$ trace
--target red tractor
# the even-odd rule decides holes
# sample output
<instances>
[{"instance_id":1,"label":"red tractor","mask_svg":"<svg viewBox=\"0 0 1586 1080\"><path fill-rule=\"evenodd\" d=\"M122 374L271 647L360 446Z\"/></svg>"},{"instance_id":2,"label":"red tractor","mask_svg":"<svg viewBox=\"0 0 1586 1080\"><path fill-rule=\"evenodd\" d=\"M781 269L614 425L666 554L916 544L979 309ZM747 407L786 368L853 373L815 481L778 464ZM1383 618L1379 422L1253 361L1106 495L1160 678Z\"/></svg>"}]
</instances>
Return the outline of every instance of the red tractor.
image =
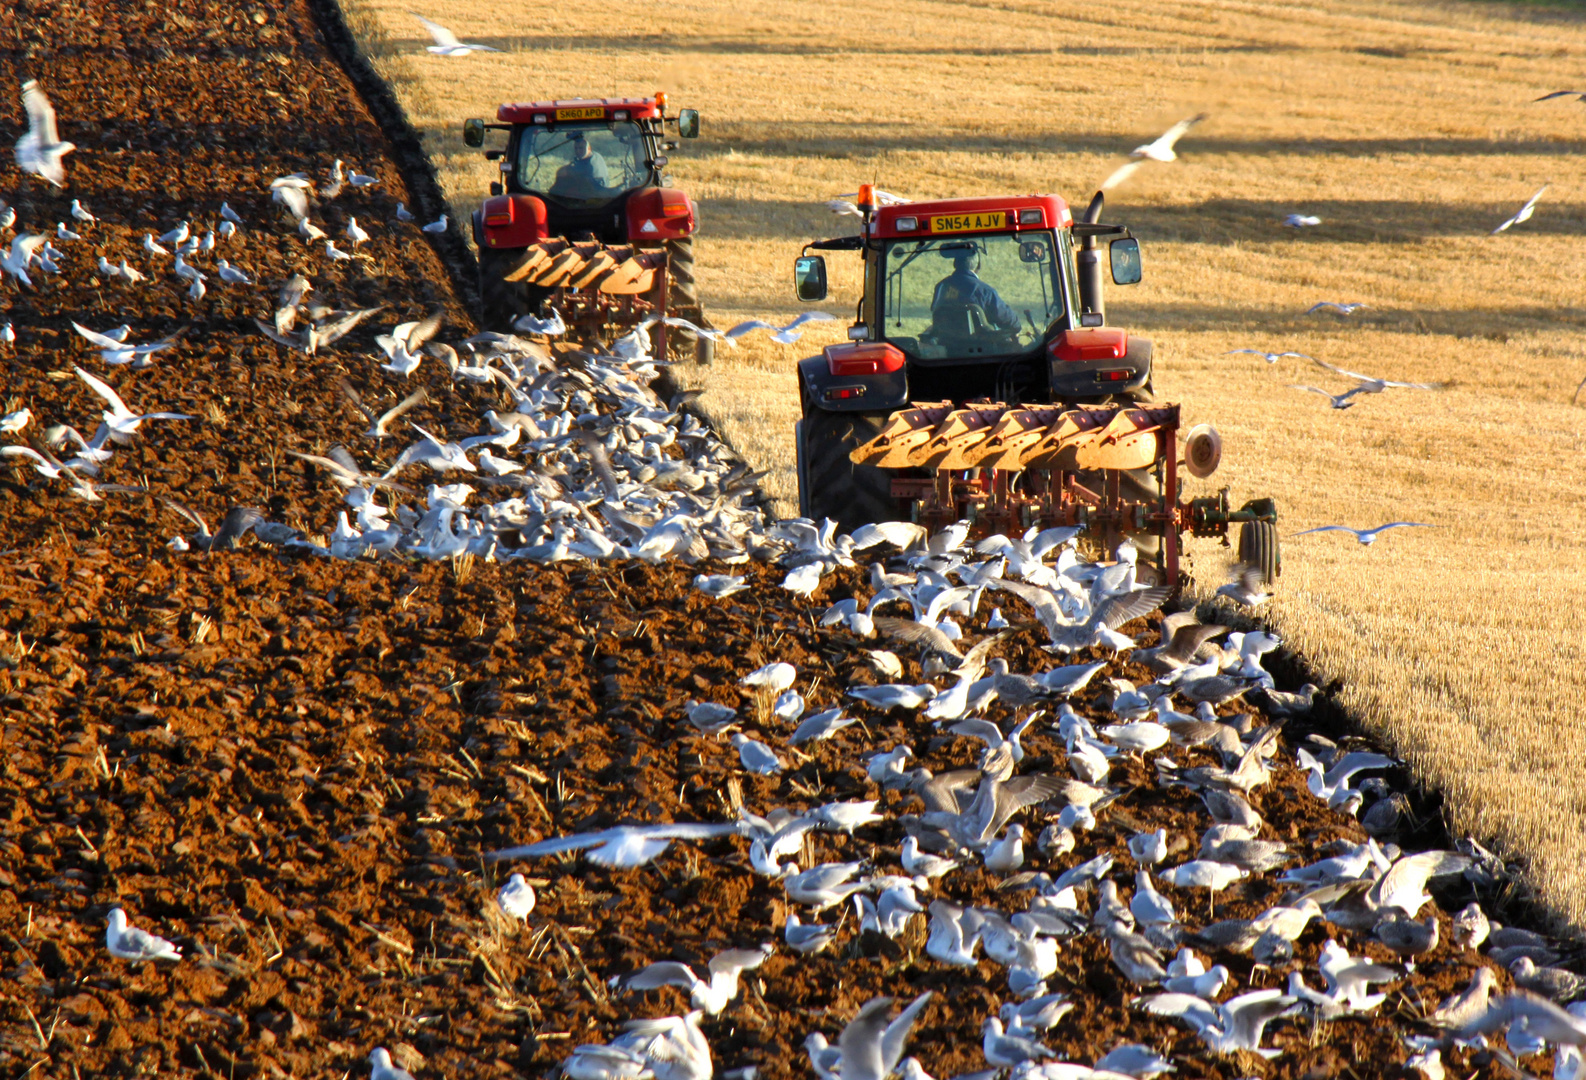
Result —
<instances>
[{"instance_id":1,"label":"red tractor","mask_svg":"<svg viewBox=\"0 0 1586 1080\"><path fill-rule=\"evenodd\" d=\"M1030 527L1081 526L1110 550L1126 535L1167 582L1178 580L1181 532L1225 537L1232 522L1242 523L1239 557L1272 578L1280 571L1274 503L1262 498L1232 511L1226 494L1180 502L1178 468L1209 476L1220 460L1220 438L1207 426L1188 431L1180 460L1178 406L1158 404L1152 396L1152 342L1105 323L1099 241L1107 241L1112 281L1125 286L1141 280L1140 245L1124 226L1099 223L1103 200L1099 193L1078 222L1063 199L1052 196L972 198L879 206L871 186L860 188L861 234L808 244L794 267L799 300L819 301L827 295L825 257L810 251L854 251L864 260L864 290L847 344L833 345L798 365L802 415L795 432L801 515L836 520L846 532L868 522L912 519L933 528L964 519L1013 537Z\"/></svg>"},{"instance_id":2,"label":"red tractor","mask_svg":"<svg viewBox=\"0 0 1586 1080\"><path fill-rule=\"evenodd\" d=\"M608 327L632 325L654 315L673 316L704 326L695 277L692 241L697 222L695 205L663 172L677 143L665 139L668 124L681 139L699 136L699 113L689 108L668 117L665 93L650 98L578 99L500 105L495 124L471 118L462 126L465 145L483 147L488 129L507 132L505 148L485 151L487 159L500 162L502 181L491 183L489 196L471 218L478 253L483 322L486 328L506 333L521 316L549 316L552 310L596 338ZM667 324L656 324L656 349L664 356ZM673 336L673 346L697 347L692 333Z\"/></svg>"}]
</instances>

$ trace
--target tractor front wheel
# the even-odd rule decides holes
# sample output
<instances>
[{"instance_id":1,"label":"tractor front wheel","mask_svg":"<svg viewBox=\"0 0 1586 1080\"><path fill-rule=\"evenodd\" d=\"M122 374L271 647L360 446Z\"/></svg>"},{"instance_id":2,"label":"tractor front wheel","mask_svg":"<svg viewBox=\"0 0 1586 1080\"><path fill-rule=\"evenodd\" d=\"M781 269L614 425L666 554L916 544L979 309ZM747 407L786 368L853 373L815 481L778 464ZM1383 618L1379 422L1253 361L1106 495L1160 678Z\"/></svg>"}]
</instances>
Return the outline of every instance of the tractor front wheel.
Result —
<instances>
[{"instance_id":1,"label":"tractor front wheel","mask_svg":"<svg viewBox=\"0 0 1586 1080\"><path fill-rule=\"evenodd\" d=\"M817 522L826 517L837 521L841 532L850 532L864 524L908 519L908 507L891 495L892 472L872 466L856 465L849 458L849 452L878 435L889 414L852 412L839 413L808 407L797 429L798 474L801 513Z\"/></svg>"}]
</instances>

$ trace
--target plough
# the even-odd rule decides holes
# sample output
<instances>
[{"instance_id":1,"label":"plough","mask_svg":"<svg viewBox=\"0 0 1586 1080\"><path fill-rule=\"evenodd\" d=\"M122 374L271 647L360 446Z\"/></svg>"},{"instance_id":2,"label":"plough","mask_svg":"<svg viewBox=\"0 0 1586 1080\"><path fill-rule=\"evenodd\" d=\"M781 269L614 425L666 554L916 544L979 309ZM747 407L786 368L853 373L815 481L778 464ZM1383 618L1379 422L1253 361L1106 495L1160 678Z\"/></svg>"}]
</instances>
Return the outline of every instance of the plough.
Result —
<instances>
[{"instance_id":1,"label":"plough","mask_svg":"<svg viewBox=\"0 0 1586 1080\"><path fill-rule=\"evenodd\" d=\"M970 402L961 407L946 402L917 404L891 415L875 437L853 449L848 457L856 465L892 470L891 496L911 508L911 517L932 530L964 519L993 532L1018 533L1030 527L1079 526L1111 549L1126 536L1160 538L1160 544L1143 543L1167 582L1179 581L1182 531L1198 537L1227 537L1231 525L1241 523L1240 558L1274 578L1280 570L1272 499L1253 500L1233 511L1225 488L1216 495L1180 501L1178 435L1181 414L1178 405L1045 405L1009 407L995 402ZM1184 466L1193 476L1210 476L1220 459L1220 440L1213 429L1203 425L1187 433Z\"/></svg>"}]
</instances>

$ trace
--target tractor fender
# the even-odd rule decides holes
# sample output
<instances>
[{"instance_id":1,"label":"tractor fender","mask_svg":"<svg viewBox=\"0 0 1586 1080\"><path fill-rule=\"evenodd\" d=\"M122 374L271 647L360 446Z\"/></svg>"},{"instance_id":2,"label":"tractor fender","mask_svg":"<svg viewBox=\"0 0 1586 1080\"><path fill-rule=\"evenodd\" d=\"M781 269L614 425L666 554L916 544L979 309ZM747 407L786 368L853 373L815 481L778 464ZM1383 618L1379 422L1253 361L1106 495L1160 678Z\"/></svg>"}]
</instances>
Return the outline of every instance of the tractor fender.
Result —
<instances>
[{"instance_id":1,"label":"tractor fender","mask_svg":"<svg viewBox=\"0 0 1586 1080\"><path fill-rule=\"evenodd\" d=\"M834 374L828 356L824 354L799 361L799 379L802 398L807 408L834 412L871 412L895 409L905 406L909 399L906 364L894 371L868 375Z\"/></svg>"},{"instance_id":2,"label":"tractor fender","mask_svg":"<svg viewBox=\"0 0 1586 1080\"><path fill-rule=\"evenodd\" d=\"M537 197L523 194L506 194L488 197L473 216L474 236L480 249L504 249L521 248L548 238L547 211L544 201Z\"/></svg>"},{"instance_id":3,"label":"tractor fender","mask_svg":"<svg viewBox=\"0 0 1586 1080\"><path fill-rule=\"evenodd\" d=\"M1067 359L1052 348L1048 349L1051 392L1054 399L1092 398L1138 390L1150 382L1152 370L1153 343L1148 339L1108 329L1107 333L1122 336L1122 355L1093 358ZM1103 331L1065 331L1068 338L1078 338L1089 333L1100 335Z\"/></svg>"},{"instance_id":4,"label":"tractor fender","mask_svg":"<svg viewBox=\"0 0 1586 1080\"><path fill-rule=\"evenodd\" d=\"M629 196L625 205L629 241L644 243L681 238L693 235L696 227L696 208L694 202L680 189L651 186L638 189Z\"/></svg>"}]
</instances>

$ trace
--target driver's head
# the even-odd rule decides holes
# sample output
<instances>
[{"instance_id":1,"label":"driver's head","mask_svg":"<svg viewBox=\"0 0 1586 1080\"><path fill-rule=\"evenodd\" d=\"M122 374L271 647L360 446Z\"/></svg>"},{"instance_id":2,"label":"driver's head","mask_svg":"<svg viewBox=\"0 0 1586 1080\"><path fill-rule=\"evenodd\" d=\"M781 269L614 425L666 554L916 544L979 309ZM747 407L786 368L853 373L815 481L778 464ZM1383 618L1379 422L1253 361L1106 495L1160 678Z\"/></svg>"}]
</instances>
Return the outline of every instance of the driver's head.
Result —
<instances>
[{"instance_id":1,"label":"driver's head","mask_svg":"<svg viewBox=\"0 0 1586 1080\"><path fill-rule=\"evenodd\" d=\"M580 160L588 158L591 152L589 146L586 136L581 133L574 135L572 141L573 158Z\"/></svg>"},{"instance_id":2,"label":"driver's head","mask_svg":"<svg viewBox=\"0 0 1586 1080\"><path fill-rule=\"evenodd\" d=\"M952 259L954 264L955 272L966 273L974 273L978 270L980 263L980 257L977 249L970 248L964 251L954 252Z\"/></svg>"}]
</instances>

